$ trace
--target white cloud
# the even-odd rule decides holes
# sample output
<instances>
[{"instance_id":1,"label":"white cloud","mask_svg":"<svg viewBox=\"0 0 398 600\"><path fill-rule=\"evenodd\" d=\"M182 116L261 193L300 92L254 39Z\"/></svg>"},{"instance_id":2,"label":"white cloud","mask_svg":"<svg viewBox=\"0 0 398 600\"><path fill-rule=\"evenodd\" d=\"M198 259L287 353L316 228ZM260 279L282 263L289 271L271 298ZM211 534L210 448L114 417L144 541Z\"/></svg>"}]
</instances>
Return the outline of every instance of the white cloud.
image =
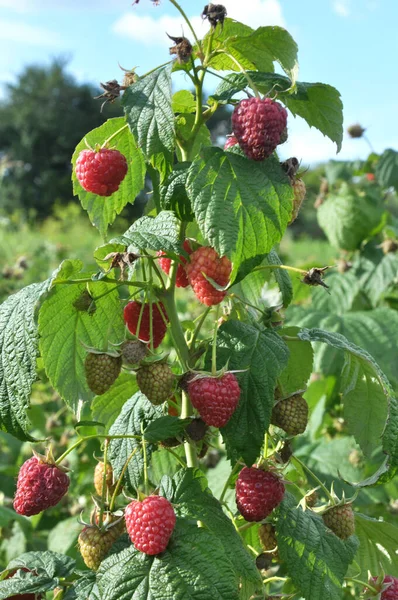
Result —
<instances>
[{"instance_id":1,"label":"white cloud","mask_svg":"<svg viewBox=\"0 0 398 600\"><path fill-rule=\"evenodd\" d=\"M44 28L30 25L20 21L5 19L0 19L0 37L2 41L17 42L25 45L29 45L49 47L58 47L62 45L62 41L59 35L52 31Z\"/></svg>"},{"instance_id":2,"label":"white cloud","mask_svg":"<svg viewBox=\"0 0 398 600\"><path fill-rule=\"evenodd\" d=\"M350 4L350 0L334 0L333 4L333 8L336 13L340 16L345 17L349 17L351 13Z\"/></svg>"},{"instance_id":3,"label":"white cloud","mask_svg":"<svg viewBox=\"0 0 398 600\"><path fill-rule=\"evenodd\" d=\"M156 11L150 15L140 14L138 7L132 11L125 14L113 24L112 29L115 34L132 39L146 45L151 46L155 44L165 46L170 45L170 41L165 34L165 32L175 36L180 35L182 31L189 37L189 30L181 16L168 16ZM243 0L223 0L229 17L256 28L262 25L285 25L281 7L279 0L250 0L250 7L248 11L248 3ZM208 31L208 22L203 20L199 15L189 17L199 39Z\"/></svg>"}]
</instances>

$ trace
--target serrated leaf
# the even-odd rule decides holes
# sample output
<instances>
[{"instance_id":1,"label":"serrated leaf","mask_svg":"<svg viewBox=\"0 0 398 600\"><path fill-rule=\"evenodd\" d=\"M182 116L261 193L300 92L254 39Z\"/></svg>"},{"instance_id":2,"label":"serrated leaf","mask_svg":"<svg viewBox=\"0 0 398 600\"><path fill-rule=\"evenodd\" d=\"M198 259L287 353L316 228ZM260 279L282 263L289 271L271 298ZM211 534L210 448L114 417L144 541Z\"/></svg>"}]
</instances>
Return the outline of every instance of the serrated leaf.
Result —
<instances>
[{"instance_id":1,"label":"serrated leaf","mask_svg":"<svg viewBox=\"0 0 398 600\"><path fill-rule=\"evenodd\" d=\"M20 571L11 578L0 581L0 600L9 600L12 596L14 598L26 593L37 594L41 592L45 593L48 590L53 590L59 581L56 579L50 578L44 574L36 576L32 573L27 573Z\"/></svg>"},{"instance_id":2,"label":"serrated leaf","mask_svg":"<svg viewBox=\"0 0 398 600\"><path fill-rule=\"evenodd\" d=\"M152 453L152 457L151 464L149 468L150 478L154 485L159 485L160 482L165 475L172 477L181 467L181 464L178 460L175 455L180 456L183 462L185 458L184 447L182 445L173 449L173 455L166 447L159 447L156 451Z\"/></svg>"},{"instance_id":3,"label":"serrated leaf","mask_svg":"<svg viewBox=\"0 0 398 600\"><path fill-rule=\"evenodd\" d=\"M335 247L349 251L356 250L365 239L368 238L379 224L384 210L381 200L357 191L344 183L340 188L338 194L334 195L329 195L319 208L317 212L318 223L325 233L330 243Z\"/></svg>"},{"instance_id":4,"label":"serrated leaf","mask_svg":"<svg viewBox=\"0 0 398 600\"><path fill-rule=\"evenodd\" d=\"M212 51L220 50L219 54L215 52L208 62L210 68L217 70L226 70L239 71L240 69L236 62L223 52L228 46L228 42L243 37L251 35L254 31L252 28L242 23L227 18L224 20L223 29L219 28L214 36L210 32L203 38L203 49L206 53L211 39L212 47ZM255 65L238 51L231 47L230 52L239 62L244 69L254 69ZM272 71L274 66L271 59L267 66L267 70Z\"/></svg>"},{"instance_id":5,"label":"serrated leaf","mask_svg":"<svg viewBox=\"0 0 398 600\"><path fill-rule=\"evenodd\" d=\"M190 419L181 419L176 417L165 415L151 422L145 430L144 433L145 439L149 442L154 443L181 435L185 430L186 426L190 423Z\"/></svg>"},{"instance_id":6,"label":"serrated leaf","mask_svg":"<svg viewBox=\"0 0 398 600\"><path fill-rule=\"evenodd\" d=\"M187 182L187 190L201 233L217 251L221 255L228 255L232 260L235 274L243 262L256 256L270 252L273 245L281 239L290 217L292 206L292 188L276 159L271 157L262 163L257 163L232 153L215 148L203 149L200 156L192 163Z\"/></svg>"},{"instance_id":7,"label":"serrated leaf","mask_svg":"<svg viewBox=\"0 0 398 600\"><path fill-rule=\"evenodd\" d=\"M306 600L342 600L342 585L345 575L358 547L358 541L353 535L345 542L329 532L323 523L322 519L311 511L303 511L301 507L296 508L293 496L286 495L280 506L279 517L276 527L276 532L278 543L278 549L281 559L285 563L287 571L293 582Z\"/></svg>"},{"instance_id":8,"label":"serrated leaf","mask_svg":"<svg viewBox=\"0 0 398 600\"><path fill-rule=\"evenodd\" d=\"M284 340L289 350L289 359L287 365L278 377L278 387L281 393L282 398L287 397L297 391L306 389L307 384L312 372L314 354L311 343L299 343L295 341ZM296 337L299 330L296 326L281 329L278 333L283 336Z\"/></svg>"},{"instance_id":9,"label":"serrated leaf","mask_svg":"<svg viewBox=\"0 0 398 600\"><path fill-rule=\"evenodd\" d=\"M358 278L350 271L343 273L339 273L331 272L326 275L325 280L332 293L325 293L325 289L320 287L313 289L312 294L312 306L314 310L332 314L341 315L353 309L354 305L359 299L358 297L363 293L363 286ZM362 302L366 305L366 299Z\"/></svg>"},{"instance_id":10,"label":"serrated leaf","mask_svg":"<svg viewBox=\"0 0 398 600\"><path fill-rule=\"evenodd\" d=\"M74 194L78 196L82 206L87 212L91 222L95 225L102 235L106 234L109 225L113 223L116 217L128 203L134 203L135 198L144 187L146 170L143 156L133 136L126 126L125 118L114 118L108 120L104 124L88 133L77 146L72 157L73 170L72 175ZM92 147L98 144L102 145L109 137L124 127L126 127L112 139L111 147L120 151L126 158L128 165L128 173L121 183L118 190L110 196L105 198L84 190L77 179L75 172L76 161L81 151L87 149L87 144Z\"/></svg>"},{"instance_id":11,"label":"serrated leaf","mask_svg":"<svg viewBox=\"0 0 398 600\"><path fill-rule=\"evenodd\" d=\"M146 76L141 78L124 92L122 101L129 126L148 161L155 163L161 155L167 162L171 162L175 144L174 116L171 103L171 72L172 66L168 65L153 72Z\"/></svg>"},{"instance_id":12,"label":"serrated leaf","mask_svg":"<svg viewBox=\"0 0 398 600\"><path fill-rule=\"evenodd\" d=\"M374 305L378 303L387 290L398 283L398 255L394 253L388 253L387 255L383 256L379 262L375 265L369 261L369 262L372 267L368 275L364 277L362 283L367 294Z\"/></svg>"},{"instance_id":13,"label":"serrated leaf","mask_svg":"<svg viewBox=\"0 0 398 600\"><path fill-rule=\"evenodd\" d=\"M39 317L40 351L43 359L46 372L52 384L72 409L76 410L80 401L91 400L94 395L87 386L84 369L84 362L87 352L83 345L100 349L106 347L109 341L116 343L124 338L125 326L118 291L118 285L99 281L90 283L92 293L96 298L96 311L90 314L76 309L74 303L86 288L86 284L64 284L56 285L41 306ZM74 273L74 279L84 278L84 274Z\"/></svg>"},{"instance_id":14,"label":"serrated leaf","mask_svg":"<svg viewBox=\"0 0 398 600\"><path fill-rule=\"evenodd\" d=\"M249 75L261 93L268 94L274 87L278 92L278 100L284 103L294 116L298 115L304 119L310 127L314 127L338 145L336 150L340 152L343 136L343 105L338 91L332 86L321 83L314 83L296 82L295 93L288 93L293 83L288 77L274 73L249 71ZM228 75L225 81L218 86L213 98L220 101L229 102L236 93L247 87L247 79L240 74Z\"/></svg>"},{"instance_id":15,"label":"serrated leaf","mask_svg":"<svg viewBox=\"0 0 398 600\"><path fill-rule=\"evenodd\" d=\"M398 152L394 150L390 149L386 149L381 156L376 166L376 180L383 188L393 187L398 191Z\"/></svg>"},{"instance_id":16,"label":"serrated leaf","mask_svg":"<svg viewBox=\"0 0 398 600\"><path fill-rule=\"evenodd\" d=\"M235 572L242 585L244 581L249 582L256 588L261 588L261 579L253 561L244 546L231 521L225 514L220 503L212 494L208 486L207 479L199 469L185 469L174 475L172 483L173 485L166 497L174 503L176 514L181 517L201 521L212 534L220 540L226 553L229 557ZM164 489L161 485L161 494ZM172 497L170 494L172 489Z\"/></svg>"},{"instance_id":17,"label":"serrated leaf","mask_svg":"<svg viewBox=\"0 0 398 600\"><path fill-rule=\"evenodd\" d=\"M100 600L99 592L96 581L96 574L90 571L84 574L84 576L77 580L71 588L68 588L64 597L64 600Z\"/></svg>"},{"instance_id":18,"label":"serrated leaf","mask_svg":"<svg viewBox=\"0 0 398 600\"><path fill-rule=\"evenodd\" d=\"M132 438L112 439L109 446L109 459L112 465L115 479L119 478L122 472L126 462L130 459L129 463L124 475L123 480L126 486L131 490L136 490L140 485L144 467L144 462L141 447L141 439ZM149 401L141 392L137 392L132 398L125 403L119 415L113 424L109 431L109 435L133 435L142 436L142 429L144 429L153 421L157 419L162 415L162 411L161 407L153 406ZM152 444L147 444L146 448L147 460L149 461L152 453L155 448ZM132 454L136 449L136 453L130 458Z\"/></svg>"},{"instance_id":19,"label":"serrated leaf","mask_svg":"<svg viewBox=\"0 0 398 600\"><path fill-rule=\"evenodd\" d=\"M132 547L108 558L100 566L98 582L102 600L130 600L133 596L140 600L208 600L212 598L219 600L238 600L238 592L235 577L230 563L218 538L196 524L178 518L174 531L167 548L159 557L148 556L136 550Z\"/></svg>"},{"instance_id":20,"label":"serrated leaf","mask_svg":"<svg viewBox=\"0 0 398 600\"><path fill-rule=\"evenodd\" d=\"M143 249L157 251L162 250L179 254L180 246L178 232L178 221L174 214L170 211L162 211L155 217L144 216L137 220L124 234L113 239L111 241L115 243L120 243L136 249Z\"/></svg>"},{"instance_id":21,"label":"serrated leaf","mask_svg":"<svg viewBox=\"0 0 398 600\"><path fill-rule=\"evenodd\" d=\"M227 40L226 45L229 49L234 49L255 65L256 69L260 71L273 71L273 62L278 62L281 67L290 78L294 87L294 85L298 74L297 45L289 33L284 28L273 26L271 26L257 28L251 35L245 36L240 36L234 40ZM268 68L271 64L272 69Z\"/></svg>"},{"instance_id":22,"label":"serrated leaf","mask_svg":"<svg viewBox=\"0 0 398 600\"><path fill-rule=\"evenodd\" d=\"M131 373L122 372L112 387L104 394L95 397L91 406L92 417L105 424L106 431L109 431L109 429L119 414L123 405L130 398L137 392L138 388L135 377Z\"/></svg>"},{"instance_id":23,"label":"serrated leaf","mask_svg":"<svg viewBox=\"0 0 398 600\"><path fill-rule=\"evenodd\" d=\"M191 163L187 162L180 163L177 163L167 179L160 187L160 199L162 209L167 211L172 210L181 221L193 221L194 217L192 210L190 201L187 194L186 187L186 183L188 176Z\"/></svg>"},{"instance_id":24,"label":"serrated leaf","mask_svg":"<svg viewBox=\"0 0 398 600\"><path fill-rule=\"evenodd\" d=\"M379 576L382 567L386 574L398 577L398 556L397 552L398 544L398 528L389 522L378 521L361 514L356 513L355 517L356 535L359 539L360 545L354 559L361 569L360 575L356 569L354 577L367 579L368 570L374 576Z\"/></svg>"},{"instance_id":25,"label":"serrated leaf","mask_svg":"<svg viewBox=\"0 0 398 600\"><path fill-rule=\"evenodd\" d=\"M27 431L29 424L26 412L30 402L31 387L36 378L36 360L38 356L38 337L37 326L35 322L35 308L42 295L48 290L49 282L47 281L42 283L29 285L7 299L0 307L0 429L9 433L21 440L36 441Z\"/></svg>"},{"instance_id":26,"label":"serrated leaf","mask_svg":"<svg viewBox=\"0 0 398 600\"><path fill-rule=\"evenodd\" d=\"M264 435L268 428L274 401L274 393L277 378L287 364L289 356L288 348L280 336L276 332L269 330L261 330L246 323L231 320L221 326L217 339L217 364L219 369L228 362L228 370L244 370L237 375L241 392L238 407L225 427L220 430L226 445L228 457L234 462L242 457L247 464L251 465L259 455L264 439Z\"/></svg>"},{"instance_id":27,"label":"serrated leaf","mask_svg":"<svg viewBox=\"0 0 398 600\"><path fill-rule=\"evenodd\" d=\"M398 464L398 403L390 384L388 380L378 365L370 354L358 346L349 341L343 336L339 334L327 332L317 329L303 329L298 335L299 338L308 341L325 343L346 353L346 365L343 375L342 390L343 394L348 394L355 390L359 380L360 382L365 375L367 382L369 377L373 377L375 382L378 382L388 402L388 419L383 434L383 449L385 453L390 455L392 460L392 466ZM378 395L376 401L381 399ZM374 398L369 395L369 396L374 402Z\"/></svg>"}]
</instances>

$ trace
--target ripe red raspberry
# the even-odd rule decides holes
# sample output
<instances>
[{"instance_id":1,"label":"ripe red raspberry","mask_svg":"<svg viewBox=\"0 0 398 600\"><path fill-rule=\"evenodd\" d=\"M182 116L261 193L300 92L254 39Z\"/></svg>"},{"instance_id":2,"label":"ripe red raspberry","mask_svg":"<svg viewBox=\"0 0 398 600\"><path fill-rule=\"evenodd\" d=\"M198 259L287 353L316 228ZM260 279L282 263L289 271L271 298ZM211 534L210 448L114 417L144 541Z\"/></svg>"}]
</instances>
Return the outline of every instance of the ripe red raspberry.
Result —
<instances>
[{"instance_id":1,"label":"ripe red raspberry","mask_svg":"<svg viewBox=\"0 0 398 600\"><path fill-rule=\"evenodd\" d=\"M387 589L381 592L380 600L398 600L398 578L388 575L386 575L382 583L383 588L388 585ZM377 584L377 577L373 577L369 583Z\"/></svg>"},{"instance_id":2,"label":"ripe red raspberry","mask_svg":"<svg viewBox=\"0 0 398 600\"><path fill-rule=\"evenodd\" d=\"M68 489L70 481L68 476L54 464L44 462L33 456L22 465L19 471L17 483L17 488L14 500L14 508L17 513L27 516L35 515L48 508L56 505L66 493Z\"/></svg>"},{"instance_id":3,"label":"ripe red raspberry","mask_svg":"<svg viewBox=\"0 0 398 600\"><path fill-rule=\"evenodd\" d=\"M244 467L240 473L236 485L236 502L239 511L246 521L253 522L261 521L265 518L279 505L283 498L285 489L284 485L277 475L269 471L264 471L256 467Z\"/></svg>"},{"instance_id":4,"label":"ripe red raspberry","mask_svg":"<svg viewBox=\"0 0 398 600\"><path fill-rule=\"evenodd\" d=\"M98 151L90 150L85 150L81 151L77 159L75 169L76 175L81 185L86 191L91 192L100 196L109 196L118 190L120 184L126 175L128 170L127 162L125 156L116 150L102 148Z\"/></svg>"},{"instance_id":5,"label":"ripe red raspberry","mask_svg":"<svg viewBox=\"0 0 398 600\"><path fill-rule=\"evenodd\" d=\"M376 179L374 174L372 173L366 173L366 179L370 182L374 182L375 180Z\"/></svg>"},{"instance_id":6,"label":"ripe red raspberry","mask_svg":"<svg viewBox=\"0 0 398 600\"><path fill-rule=\"evenodd\" d=\"M196 296L200 302L208 306L212 306L221 303L227 292L218 290L205 278L208 277L215 281L221 287L225 287L228 283L232 268L230 260L225 256L220 258L216 251L210 247L201 247L191 254L190 261L186 266L186 272L190 283Z\"/></svg>"},{"instance_id":7,"label":"ripe red raspberry","mask_svg":"<svg viewBox=\"0 0 398 600\"><path fill-rule=\"evenodd\" d=\"M194 378L187 384L187 391L190 399L193 405L198 411L201 417L206 424L216 427L221 427L225 426L235 411L238 404L241 391L237 379L233 373L226 373L220 377L216 377L210 376Z\"/></svg>"},{"instance_id":8,"label":"ripe red raspberry","mask_svg":"<svg viewBox=\"0 0 398 600\"><path fill-rule=\"evenodd\" d=\"M185 266L184 266L187 262L186 258L180 255L181 264L179 264L177 269L176 284L177 287L186 288L189 284L189 282L185 270ZM159 258L159 264L162 270L168 275L170 270L171 264L171 259L167 258ZM183 244L183 248L189 255L192 251L189 240L186 239ZM166 253L160 251L156 254L161 257Z\"/></svg>"},{"instance_id":9,"label":"ripe red raspberry","mask_svg":"<svg viewBox=\"0 0 398 600\"><path fill-rule=\"evenodd\" d=\"M150 555L155 555L163 552L166 548L175 526L176 518L172 505L166 498L159 496L150 496L141 501L132 501L127 507L125 511L126 527L131 540L136 548L143 553Z\"/></svg>"},{"instance_id":10,"label":"ripe red raspberry","mask_svg":"<svg viewBox=\"0 0 398 600\"><path fill-rule=\"evenodd\" d=\"M150 329L151 309L149 303L145 304L143 308L141 303L137 301L127 303L124 309L124 320L130 332L135 335L141 340L148 343L150 340ZM157 304L152 303L152 322L153 348L157 348L161 343L166 334L168 318L163 304L159 302L160 310ZM137 332L141 310L142 314L139 330Z\"/></svg>"},{"instance_id":11,"label":"ripe red raspberry","mask_svg":"<svg viewBox=\"0 0 398 600\"><path fill-rule=\"evenodd\" d=\"M224 150L226 150L238 144L238 140L237 139L234 135L231 135L226 138L226 141L224 145Z\"/></svg>"},{"instance_id":12,"label":"ripe red raspberry","mask_svg":"<svg viewBox=\"0 0 398 600\"><path fill-rule=\"evenodd\" d=\"M346 539L355 533L355 517L351 504L344 504L342 505L337 505L332 507L322 515L323 520L326 526L333 531L336 536L342 539Z\"/></svg>"},{"instance_id":13,"label":"ripe red raspberry","mask_svg":"<svg viewBox=\"0 0 398 600\"><path fill-rule=\"evenodd\" d=\"M267 98L262 99L258 98L243 99L235 109L232 116L232 128L241 148L247 157L257 161L261 161L270 156L277 146L281 141L281 137L287 125L287 111L279 103Z\"/></svg>"}]
</instances>

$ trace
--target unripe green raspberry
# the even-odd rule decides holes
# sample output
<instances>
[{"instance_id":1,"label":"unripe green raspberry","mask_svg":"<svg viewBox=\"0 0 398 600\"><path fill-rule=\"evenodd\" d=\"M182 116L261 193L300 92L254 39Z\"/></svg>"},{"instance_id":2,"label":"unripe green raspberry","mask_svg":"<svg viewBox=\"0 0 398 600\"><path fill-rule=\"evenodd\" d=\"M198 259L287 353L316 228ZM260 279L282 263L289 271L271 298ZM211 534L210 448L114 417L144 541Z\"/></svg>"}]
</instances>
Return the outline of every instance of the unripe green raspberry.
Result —
<instances>
[{"instance_id":1,"label":"unripe green raspberry","mask_svg":"<svg viewBox=\"0 0 398 600\"><path fill-rule=\"evenodd\" d=\"M308 405L304 398L301 395L297 394L290 397L279 401L273 408L271 419L271 423L281 428L289 435L297 435L302 433L305 431L308 421Z\"/></svg>"},{"instance_id":2,"label":"unripe green raspberry","mask_svg":"<svg viewBox=\"0 0 398 600\"><path fill-rule=\"evenodd\" d=\"M116 380L120 372L122 364L122 358L119 356L113 356L107 353L89 352L85 360L85 371L87 383L91 391L97 395L104 394L113 384Z\"/></svg>"},{"instance_id":3,"label":"unripe green raspberry","mask_svg":"<svg viewBox=\"0 0 398 600\"><path fill-rule=\"evenodd\" d=\"M158 362L150 365L142 366L137 372L137 383L140 390L148 399L153 405L160 405L172 395L175 385L175 377L169 366L165 363Z\"/></svg>"},{"instance_id":4,"label":"unripe green raspberry","mask_svg":"<svg viewBox=\"0 0 398 600\"><path fill-rule=\"evenodd\" d=\"M275 527L269 523L265 523L260 526L258 532L259 537L261 545L264 551L265 552L274 557L278 557L277 542L275 531Z\"/></svg>"},{"instance_id":5,"label":"unripe green raspberry","mask_svg":"<svg viewBox=\"0 0 398 600\"><path fill-rule=\"evenodd\" d=\"M147 345L139 340L126 340L121 346L121 352L123 361L127 364L139 364L148 353L148 349Z\"/></svg>"},{"instance_id":6,"label":"unripe green raspberry","mask_svg":"<svg viewBox=\"0 0 398 600\"><path fill-rule=\"evenodd\" d=\"M293 223L296 219L306 195L306 188L305 184L303 180L298 178L293 184L294 197L293 200L293 209L291 219L289 222L289 225Z\"/></svg>"},{"instance_id":7,"label":"unripe green raspberry","mask_svg":"<svg viewBox=\"0 0 398 600\"><path fill-rule=\"evenodd\" d=\"M355 533L355 518L351 503L334 506L327 510L322 516L324 522L327 527L332 530L335 535L342 539L346 539Z\"/></svg>"}]
</instances>

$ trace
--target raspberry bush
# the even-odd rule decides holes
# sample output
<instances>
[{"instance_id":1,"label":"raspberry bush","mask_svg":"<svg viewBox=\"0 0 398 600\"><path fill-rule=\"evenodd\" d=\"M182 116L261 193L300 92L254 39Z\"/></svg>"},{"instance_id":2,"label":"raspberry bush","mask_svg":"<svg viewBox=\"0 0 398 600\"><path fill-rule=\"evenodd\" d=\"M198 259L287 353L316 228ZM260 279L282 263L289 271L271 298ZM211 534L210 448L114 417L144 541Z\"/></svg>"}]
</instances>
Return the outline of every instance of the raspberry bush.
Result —
<instances>
[{"instance_id":1,"label":"raspberry bush","mask_svg":"<svg viewBox=\"0 0 398 600\"><path fill-rule=\"evenodd\" d=\"M187 37L172 37L169 61L146 74L128 70L122 86L109 81L103 96L112 103L120 96L125 116L111 119L85 136L72 156L73 188L89 218L106 240L94 252L95 269L67 258L46 281L28 286L7 299L0 308L0 428L18 441L47 448L46 457L29 452L20 468L14 506L0 506L0 522L32 540L8 560L0 577L0 598L27 597L87 600L153 599L252 600L273 597L335 600L360 596L390 598L398 573L398 528L379 519L379 506L398 490L393 479L398 467L398 406L395 395L398 377L392 354L396 348L385 332L396 327L395 297L388 294L396 276L394 254L398 247L395 224L386 217L385 199L398 184L396 153L373 156L363 166L334 163L328 167L328 183L317 202L319 223L347 267L329 275L328 265L318 263L299 268L281 263L278 245L306 199L297 157L281 162L277 153L298 115L340 147L342 140L342 105L338 91L327 84L298 82L297 46L288 32L280 27L250 28L229 18L223 5L208 4L202 13L209 30L200 40L177 0L169 0L179 14ZM29 402L38 382L51 386L65 404L53 410L52 423L64 418L61 434L45 440L30 423L35 415ZM121 235L107 233L117 215L143 191L147 181L151 190L142 215ZM222 148L211 145L207 121L225 105L232 110L231 134ZM172 77L181 70L194 90L172 91ZM211 74L218 76L219 85L205 98ZM364 130L358 125L350 134L360 139ZM377 262L369 244L384 258ZM377 326L381 340L372 339Z\"/></svg>"}]
</instances>

